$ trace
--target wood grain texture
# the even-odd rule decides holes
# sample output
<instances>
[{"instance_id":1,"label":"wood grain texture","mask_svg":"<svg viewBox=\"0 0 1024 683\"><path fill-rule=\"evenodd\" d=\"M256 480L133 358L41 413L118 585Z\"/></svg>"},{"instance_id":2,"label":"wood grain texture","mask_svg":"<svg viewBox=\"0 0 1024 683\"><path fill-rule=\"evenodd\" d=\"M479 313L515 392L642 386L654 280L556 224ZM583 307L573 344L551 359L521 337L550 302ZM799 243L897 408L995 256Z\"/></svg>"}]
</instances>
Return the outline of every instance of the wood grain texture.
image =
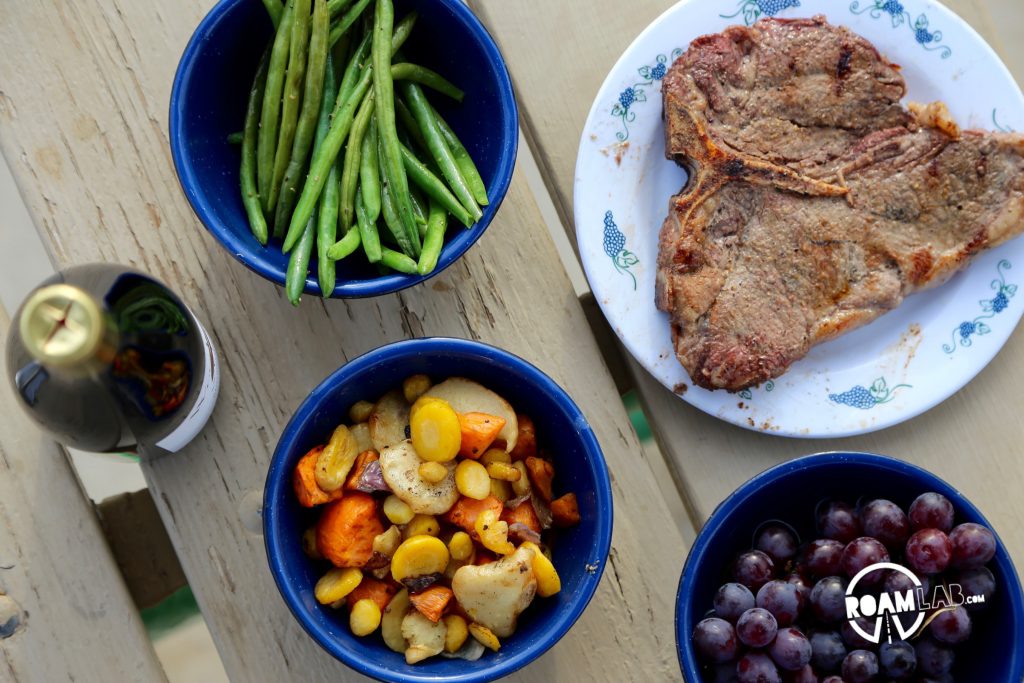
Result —
<instances>
[{"instance_id":1,"label":"wood grain texture","mask_svg":"<svg viewBox=\"0 0 1024 683\"><path fill-rule=\"evenodd\" d=\"M927 468L954 483L979 506L1001 534L1020 571L1024 566L1024 501L1019 494L1024 484L1024 468L1018 458L1019 426L1017 396L1024 381L1024 339L1018 333L984 372L964 390L929 413L895 428L853 439L808 441L787 439L751 432L714 419L676 398L630 358L629 364L659 444L670 463L688 509L698 527L721 500L752 475L775 464L811 452L842 449L867 450L894 455ZM475 0L510 64L529 138L547 167L545 174L568 230L572 232L571 205L576 149L594 95L619 54L653 18L675 3L670 0L639 0L624 10L621 2L588 3L588 12L580 12L571 0ZM1015 0L949 0L945 2L999 49L998 33L990 18L992 9L1024 21L1024 8ZM1011 59L1008 63L1019 79L1024 76L1024 62ZM538 33L542 28L550 33L548 39Z\"/></svg>"},{"instance_id":2,"label":"wood grain texture","mask_svg":"<svg viewBox=\"0 0 1024 683\"><path fill-rule=\"evenodd\" d=\"M22 412L5 380L0 390L0 682L25 683L76 681L107 683L114 681L166 681L139 615L126 588L95 517L91 503L83 491L65 453L38 430ZM5 357L8 317L0 306L0 359ZM15 610L17 629L7 638L8 609Z\"/></svg>"},{"instance_id":3,"label":"wood grain texture","mask_svg":"<svg viewBox=\"0 0 1024 683\"><path fill-rule=\"evenodd\" d=\"M648 462L635 437L573 291L522 177L516 177L500 215L477 246L445 273L413 290L369 301L307 301L296 311L279 289L236 264L198 224L178 188L167 147L166 106L176 61L192 30L212 1L192 0L176 3L172 9L124 0L100 0L92 3L26 2L7 8L0 36L10 55L0 66L0 145L57 266L100 260L128 263L149 271L175 288L208 325L224 361L220 401L209 427L186 451L145 465L148 482L231 677L241 682L361 680L319 649L295 623L277 593L266 564L256 511L270 455L284 423L309 390L345 360L389 341L424 335L461 336L495 343L536 363L569 391L594 425L611 469L616 508L613 551L597 596L573 631L547 655L510 680L542 682L665 680L678 678L672 624L674 591L691 529L686 520L666 524L681 501L668 506L659 491L657 474L665 464Z\"/></svg>"}]
</instances>

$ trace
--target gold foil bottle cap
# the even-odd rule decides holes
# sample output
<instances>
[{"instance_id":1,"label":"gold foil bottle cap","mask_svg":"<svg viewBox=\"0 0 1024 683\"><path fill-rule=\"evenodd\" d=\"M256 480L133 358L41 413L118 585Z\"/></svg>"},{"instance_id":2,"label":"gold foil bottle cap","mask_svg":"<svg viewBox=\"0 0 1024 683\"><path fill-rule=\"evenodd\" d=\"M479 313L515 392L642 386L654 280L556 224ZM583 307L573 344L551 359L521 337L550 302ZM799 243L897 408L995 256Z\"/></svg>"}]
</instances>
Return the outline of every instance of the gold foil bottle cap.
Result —
<instances>
[{"instance_id":1,"label":"gold foil bottle cap","mask_svg":"<svg viewBox=\"0 0 1024 683\"><path fill-rule=\"evenodd\" d=\"M23 306L19 322L19 329L23 345L34 358L45 365L64 367L77 365L96 355L103 340L105 327L103 314L94 298L82 289L66 284L55 284L41 288L32 294Z\"/></svg>"}]
</instances>

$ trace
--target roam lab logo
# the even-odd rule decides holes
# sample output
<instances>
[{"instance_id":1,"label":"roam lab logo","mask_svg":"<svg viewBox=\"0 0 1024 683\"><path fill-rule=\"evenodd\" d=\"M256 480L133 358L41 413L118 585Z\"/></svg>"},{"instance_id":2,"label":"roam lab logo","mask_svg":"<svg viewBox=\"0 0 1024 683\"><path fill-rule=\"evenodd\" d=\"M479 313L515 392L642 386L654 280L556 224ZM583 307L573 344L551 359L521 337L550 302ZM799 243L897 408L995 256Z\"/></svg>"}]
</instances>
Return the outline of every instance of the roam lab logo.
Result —
<instances>
[{"instance_id":1,"label":"roam lab logo","mask_svg":"<svg viewBox=\"0 0 1024 683\"><path fill-rule=\"evenodd\" d=\"M889 562L884 562L867 566L851 580L846 592L846 614L851 628L863 638L874 644L878 644L883 640L882 632L885 627L885 638L890 644L894 640L907 640L921 628L928 610L964 605L985 603L985 595L965 595L961 585L953 583L934 586L931 596L925 596L925 588L915 574L905 567ZM904 592L882 593L878 596L867 594L859 596L854 594L858 584L866 575L879 570L892 570L905 574L915 587ZM873 632L865 631L860 625L874 619ZM904 627L904 618L913 620L908 629Z\"/></svg>"}]
</instances>

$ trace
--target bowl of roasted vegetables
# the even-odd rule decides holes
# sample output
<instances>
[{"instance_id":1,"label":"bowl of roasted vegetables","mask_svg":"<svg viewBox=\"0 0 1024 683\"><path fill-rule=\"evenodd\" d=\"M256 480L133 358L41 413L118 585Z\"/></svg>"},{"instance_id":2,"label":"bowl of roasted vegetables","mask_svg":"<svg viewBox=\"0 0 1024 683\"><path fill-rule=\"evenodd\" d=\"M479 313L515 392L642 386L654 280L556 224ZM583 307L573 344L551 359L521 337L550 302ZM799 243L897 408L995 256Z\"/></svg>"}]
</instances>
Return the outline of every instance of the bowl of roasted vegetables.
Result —
<instances>
[{"instance_id":1,"label":"bowl of roasted vegetables","mask_svg":"<svg viewBox=\"0 0 1024 683\"><path fill-rule=\"evenodd\" d=\"M247 267L284 287L289 300L297 305L303 292L328 297L363 297L393 292L425 280L453 263L481 236L501 204L513 173L518 137L517 109L508 72L494 41L463 1L451 0L220 0L197 28L180 61L172 89L170 108L170 145L180 183L196 214L219 242Z\"/></svg>"},{"instance_id":2,"label":"bowl of roasted vegetables","mask_svg":"<svg viewBox=\"0 0 1024 683\"><path fill-rule=\"evenodd\" d=\"M300 624L327 651L361 673L386 681L491 681L521 668L550 648L580 616L597 587L609 549L612 520L610 483L600 448L582 413L565 392L536 367L505 351L472 341L434 338L406 341L382 347L344 365L313 391L288 424L275 452L266 483L263 518L269 564L283 597Z\"/></svg>"}]
</instances>

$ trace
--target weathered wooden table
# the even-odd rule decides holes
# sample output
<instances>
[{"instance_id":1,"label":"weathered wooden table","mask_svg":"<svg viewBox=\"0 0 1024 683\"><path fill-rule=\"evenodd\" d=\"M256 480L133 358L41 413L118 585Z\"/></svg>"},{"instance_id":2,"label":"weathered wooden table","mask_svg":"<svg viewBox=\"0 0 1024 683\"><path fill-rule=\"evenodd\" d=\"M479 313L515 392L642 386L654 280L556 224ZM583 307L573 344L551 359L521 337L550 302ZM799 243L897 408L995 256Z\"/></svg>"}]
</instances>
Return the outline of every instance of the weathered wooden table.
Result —
<instances>
[{"instance_id":1,"label":"weathered wooden table","mask_svg":"<svg viewBox=\"0 0 1024 683\"><path fill-rule=\"evenodd\" d=\"M111 0L70 3L49 0L8 4L0 21L0 147L31 216L27 230L0 224L0 279L18 278L23 292L51 268L92 261L123 262L149 271L177 289L211 329L224 361L222 396L209 428L183 453L143 465L148 483L233 681L362 681L316 646L295 623L273 586L254 514L275 440L292 411L312 387L345 360L389 341L424 335L462 336L498 344L533 361L568 389L596 428L611 470L616 509L613 549L601 588L581 621L555 648L512 681L678 681L672 620L675 588L689 542L718 502L754 472L802 453L839 448L880 451L920 464L959 485L997 526L1016 561L1024 567L1024 481L1016 398L1024 380L1024 336L1016 335L991 365L962 392L922 417L883 432L843 441L790 441L729 426L685 405L622 355L594 311L577 263L560 261L542 215L556 215L571 234L573 168L580 131L595 92L620 51L672 1L478 0L471 2L504 50L517 87L526 141L508 198L494 225L464 259L426 285L369 301L309 301L295 311L280 290L242 268L202 229L178 188L167 145L167 101L180 50L213 0L182 0L172 5ZM0 594L0 627L13 599L20 607L20 627L0 644L0 681L147 681L165 678L66 456L23 419L8 391L0 391ZM950 5L998 47L993 12L1011 42L1010 67L1024 76L1024 56L1014 34L1024 17L1018 0L947 0ZM623 384L636 386L664 457L649 457L640 446L617 394ZM544 183L530 185L522 169L537 163ZM41 243L47 258L35 263L29 256ZM0 306L0 336L10 323Z\"/></svg>"}]
</instances>

